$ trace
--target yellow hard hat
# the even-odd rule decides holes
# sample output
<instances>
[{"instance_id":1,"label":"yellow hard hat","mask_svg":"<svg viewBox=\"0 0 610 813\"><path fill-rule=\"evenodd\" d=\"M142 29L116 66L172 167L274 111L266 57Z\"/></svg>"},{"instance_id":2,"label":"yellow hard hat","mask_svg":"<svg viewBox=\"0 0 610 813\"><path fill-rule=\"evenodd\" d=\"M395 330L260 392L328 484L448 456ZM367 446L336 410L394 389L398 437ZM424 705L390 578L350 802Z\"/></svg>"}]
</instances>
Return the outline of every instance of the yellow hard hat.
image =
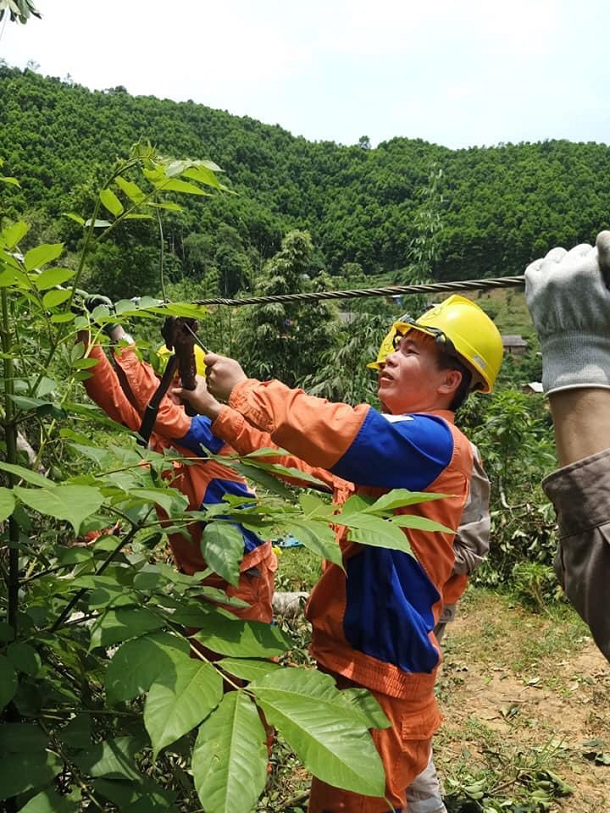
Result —
<instances>
[{"instance_id":1,"label":"yellow hard hat","mask_svg":"<svg viewBox=\"0 0 610 813\"><path fill-rule=\"evenodd\" d=\"M374 369L379 369L394 348L394 342L397 335L402 336L414 329L431 336L447 345L446 349L464 361L473 374L473 388L488 393L492 390L501 366L503 351L501 335L494 323L476 303L460 295L453 295L428 311L415 321L402 321L394 323L390 332L384 339L380 348L376 362L367 365Z\"/></svg>"},{"instance_id":2,"label":"yellow hard hat","mask_svg":"<svg viewBox=\"0 0 610 813\"><path fill-rule=\"evenodd\" d=\"M205 353L199 345L195 344L194 347L194 351L197 375L205 376L206 365L204 361ZM173 353L163 344L157 349L157 355L161 362L161 372L164 370L169 358Z\"/></svg>"}]
</instances>

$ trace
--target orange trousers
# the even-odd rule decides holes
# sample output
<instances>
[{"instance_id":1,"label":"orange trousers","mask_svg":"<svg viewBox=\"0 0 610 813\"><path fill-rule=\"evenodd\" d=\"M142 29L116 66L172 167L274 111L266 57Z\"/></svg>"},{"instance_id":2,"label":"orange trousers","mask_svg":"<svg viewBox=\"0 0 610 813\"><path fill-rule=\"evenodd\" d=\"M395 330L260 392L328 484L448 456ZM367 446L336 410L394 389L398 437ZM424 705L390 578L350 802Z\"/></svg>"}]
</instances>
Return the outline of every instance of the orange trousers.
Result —
<instances>
[{"instance_id":1,"label":"orange trousers","mask_svg":"<svg viewBox=\"0 0 610 813\"><path fill-rule=\"evenodd\" d=\"M432 736L442 720L434 695L423 698L395 698L376 691L371 691L392 724L388 729L375 729L370 732L383 764L386 776L386 799L364 796L330 786L313 777L309 805L309 813L384 813L388 811L403 811L407 810L406 791L411 783L427 765L431 751ZM331 673L340 689L358 685L341 676Z\"/></svg>"}]
</instances>

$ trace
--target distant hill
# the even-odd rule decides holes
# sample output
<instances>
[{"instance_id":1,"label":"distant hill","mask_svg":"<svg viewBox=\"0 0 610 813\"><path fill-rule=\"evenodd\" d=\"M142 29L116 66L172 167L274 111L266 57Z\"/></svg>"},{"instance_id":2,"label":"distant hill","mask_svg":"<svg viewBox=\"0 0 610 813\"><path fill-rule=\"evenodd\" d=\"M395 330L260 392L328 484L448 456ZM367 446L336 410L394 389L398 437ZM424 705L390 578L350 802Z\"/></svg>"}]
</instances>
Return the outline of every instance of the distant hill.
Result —
<instances>
[{"instance_id":1,"label":"distant hill","mask_svg":"<svg viewBox=\"0 0 610 813\"><path fill-rule=\"evenodd\" d=\"M359 263L366 275L388 274L404 266L408 245L414 234L413 219L432 164L443 169L445 208L440 256L433 274L440 280L522 273L525 263L557 244L571 245L593 239L598 228L610 225L610 147L601 144L560 141L453 150L419 140L395 138L371 149L364 138L357 147L305 140L282 129L198 104L132 96L120 87L101 92L0 64L0 155L6 159L6 170L24 180L23 194L14 198L15 208L28 208L40 224L82 203L91 191L86 182L99 166L109 165L116 155L124 155L135 140L147 136L162 152L182 157L211 158L224 169L237 195L202 202L189 200L187 214L167 219L166 237L174 274L198 279L211 268L230 287L247 284L248 275L277 250L282 234L294 227L309 229L316 247L315 266L336 275L347 261ZM138 263L135 245L115 254L112 261ZM74 239L73 225L64 224L62 239Z\"/></svg>"}]
</instances>

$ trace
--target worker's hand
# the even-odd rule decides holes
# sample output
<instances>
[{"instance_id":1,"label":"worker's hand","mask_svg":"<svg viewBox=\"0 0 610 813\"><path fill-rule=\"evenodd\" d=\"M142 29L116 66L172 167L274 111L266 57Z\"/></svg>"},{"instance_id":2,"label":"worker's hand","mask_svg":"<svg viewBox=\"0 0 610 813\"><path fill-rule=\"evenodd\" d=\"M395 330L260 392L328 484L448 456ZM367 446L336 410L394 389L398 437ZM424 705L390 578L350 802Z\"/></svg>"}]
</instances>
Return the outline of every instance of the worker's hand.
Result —
<instances>
[{"instance_id":1,"label":"worker's hand","mask_svg":"<svg viewBox=\"0 0 610 813\"><path fill-rule=\"evenodd\" d=\"M541 345L543 365L543 387L547 394L561 390L588 387L610 388L610 231L604 231L597 235L596 246L580 245L567 252L561 248L555 248L544 257L531 263L526 270L526 300Z\"/></svg>"},{"instance_id":2,"label":"worker's hand","mask_svg":"<svg viewBox=\"0 0 610 813\"><path fill-rule=\"evenodd\" d=\"M239 383L247 379L247 378L240 365L237 361L231 358L210 353L205 356L204 360L206 367L206 377L208 390L217 398L224 401L228 401L234 387Z\"/></svg>"},{"instance_id":3,"label":"worker's hand","mask_svg":"<svg viewBox=\"0 0 610 813\"><path fill-rule=\"evenodd\" d=\"M207 387L206 380L203 376L196 375L196 387L193 391L182 388L176 388L172 389L172 394L176 395L183 401L189 403L198 414L204 415L214 420L219 416L222 406L210 393Z\"/></svg>"},{"instance_id":4,"label":"worker's hand","mask_svg":"<svg viewBox=\"0 0 610 813\"><path fill-rule=\"evenodd\" d=\"M103 306L107 307L111 313L114 309L113 301L108 297L100 294L90 294L85 297L84 302L85 307L90 313L98 307Z\"/></svg>"}]
</instances>

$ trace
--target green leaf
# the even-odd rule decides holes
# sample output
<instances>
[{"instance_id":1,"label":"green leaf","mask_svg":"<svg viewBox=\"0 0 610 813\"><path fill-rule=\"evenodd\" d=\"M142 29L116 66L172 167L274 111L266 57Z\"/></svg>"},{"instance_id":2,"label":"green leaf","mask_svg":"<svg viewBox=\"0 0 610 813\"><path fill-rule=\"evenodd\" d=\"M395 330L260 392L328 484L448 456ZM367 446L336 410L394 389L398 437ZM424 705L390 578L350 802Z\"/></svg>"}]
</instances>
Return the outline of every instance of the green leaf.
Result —
<instances>
[{"instance_id":1,"label":"green leaf","mask_svg":"<svg viewBox=\"0 0 610 813\"><path fill-rule=\"evenodd\" d=\"M214 571L231 584L236 586L239 582L240 574L240 567L244 552L244 540L242 532L234 525L226 521L217 521L205 525L201 539L201 552L205 561Z\"/></svg>"},{"instance_id":2,"label":"green leaf","mask_svg":"<svg viewBox=\"0 0 610 813\"><path fill-rule=\"evenodd\" d=\"M375 516L360 513L350 515L346 517L342 514L337 521L349 529L349 540L363 544L411 553L411 546L405 534L394 524L387 520Z\"/></svg>"},{"instance_id":3,"label":"green leaf","mask_svg":"<svg viewBox=\"0 0 610 813\"><path fill-rule=\"evenodd\" d=\"M69 218L75 222L82 226L85 226L85 219L80 216L74 213L70 213L66 212L65 211L64 216Z\"/></svg>"},{"instance_id":4,"label":"green leaf","mask_svg":"<svg viewBox=\"0 0 610 813\"><path fill-rule=\"evenodd\" d=\"M164 180L153 182L156 187L164 192L168 191L195 195L200 196L209 196L209 193L205 192L194 184L175 178Z\"/></svg>"},{"instance_id":5,"label":"green leaf","mask_svg":"<svg viewBox=\"0 0 610 813\"><path fill-rule=\"evenodd\" d=\"M198 725L221 701L223 694L223 683L220 674L211 664L195 659L185 657L174 662L172 673L165 674L159 681L153 683L145 701L144 714L144 723L153 744L153 755L155 759L160 750L175 741Z\"/></svg>"},{"instance_id":6,"label":"green leaf","mask_svg":"<svg viewBox=\"0 0 610 813\"><path fill-rule=\"evenodd\" d=\"M51 516L57 519L69 521L77 535L82 522L97 511L104 502L104 497L99 489L86 486L59 485L53 488L35 489L15 487L14 491L17 495L26 505L42 514Z\"/></svg>"},{"instance_id":7,"label":"green leaf","mask_svg":"<svg viewBox=\"0 0 610 813\"><path fill-rule=\"evenodd\" d=\"M251 481L276 494L289 502L292 498L292 494L288 486L283 483L266 471L252 465L241 462L235 466L235 470Z\"/></svg>"},{"instance_id":8,"label":"green leaf","mask_svg":"<svg viewBox=\"0 0 610 813\"><path fill-rule=\"evenodd\" d=\"M234 676L243 680L252 681L262 677L272 671L282 668L280 665L272 661L264 660L223 658L216 663L224 670Z\"/></svg>"},{"instance_id":9,"label":"green leaf","mask_svg":"<svg viewBox=\"0 0 610 813\"><path fill-rule=\"evenodd\" d=\"M78 813L79 807L79 803L64 796L59 796L57 792L53 789L48 789L38 794L27 802L24 807L20 808L20 813Z\"/></svg>"},{"instance_id":10,"label":"green leaf","mask_svg":"<svg viewBox=\"0 0 610 813\"><path fill-rule=\"evenodd\" d=\"M388 520L394 525L405 528L409 528L426 531L455 533L455 529L450 528L430 519L416 515L405 514L395 516Z\"/></svg>"},{"instance_id":11,"label":"green leaf","mask_svg":"<svg viewBox=\"0 0 610 813\"><path fill-rule=\"evenodd\" d=\"M147 220L152 219L152 215L143 213L129 213L124 216L124 220Z\"/></svg>"},{"instance_id":12,"label":"green leaf","mask_svg":"<svg viewBox=\"0 0 610 813\"><path fill-rule=\"evenodd\" d=\"M6 520L12 513L15 507L15 498L12 490L4 487L0 487L0 522Z\"/></svg>"},{"instance_id":13,"label":"green leaf","mask_svg":"<svg viewBox=\"0 0 610 813\"><path fill-rule=\"evenodd\" d=\"M3 183L15 186L21 188L21 186L17 178L9 176L0 176L0 182Z\"/></svg>"},{"instance_id":14,"label":"green leaf","mask_svg":"<svg viewBox=\"0 0 610 813\"><path fill-rule=\"evenodd\" d=\"M74 276L76 272L71 269L59 267L54 267L45 270L36 276L33 280L35 287L40 291L63 284Z\"/></svg>"},{"instance_id":15,"label":"green leaf","mask_svg":"<svg viewBox=\"0 0 610 813\"><path fill-rule=\"evenodd\" d=\"M115 180L116 184L133 203L140 204L146 197L143 191L138 187L136 183L129 181L119 175Z\"/></svg>"},{"instance_id":16,"label":"green leaf","mask_svg":"<svg viewBox=\"0 0 610 813\"><path fill-rule=\"evenodd\" d=\"M282 527L290 534L297 538L306 547L325 559L343 568L342 552L336 540L335 532L323 521L291 519L289 523L282 523Z\"/></svg>"},{"instance_id":17,"label":"green leaf","mask_svg":"<svg viewBox=\"0 0 610 813\"><path fill-rule=\"evenodd\" d=\"M207 613L200 621L200 630L194 637L211 650L220 654L240 658L266 658L279 655L291 648L293 644L289 637L277 627L261 622L228 618L216 613Z\"/></svg>"},{"instance_id":18,"label":"green leaf","mask_svg":"<svg viewBox=\"0 0 610 813\"><path fill-rule=\"evenodd\" d=\"M54 324L62 324L71 322L75 320L76 314L70 312L68 313L61 313L52 315L50 321Z\"/></svg>"},{"instance_id":19,"label":"green leaf","mask_svg":"<svg viewBox=\"0 0 610 813\"><path fill-rule=\"evenodd\" d=\"M94 780L93 787L95 794L103 797L113 803L119 810L123 810L129 813L154 813L159 810L168 813L175 813L175 808L171 805L175 798L175 793L162 788L149 777L141 776L138 782L122 780L110 780L99 778Z\"/></svg>"},{"instance_id":20,"label":"green leaf","mask_svg":"<svg viewBox=\"0 0 610 813\"><path fill-rule=\"evenodd\" d=\"M9 702L13 699L17 689L17 675L13 665L5 656L0 655L0 710L4 709Z\"/></svg>"},{"instance_id":21,"label":"green leaf","mask_svg":"<svg viewBox=\"0 0 610 813\"><path fill-rule=\"evenodd\" d=\"M37 750L41 751L45 748L48 742L48 735L43 732L38 726L24 723L9 723L3 722L0 728L0 753L6 753L29 752Z\"/></svg>"},{"instance_id":22,"label":"green leaf","mask_svg":"<svg viewBox=\"0 0 610 813\"><path fill-rule=\"evenodd\" d=\"M43 307L48 308L56 307L69 299L71 295L70 290L58 290L54 289L47 292L44 296L42 301Z\"/></svg>"},{"instance_id":23,"label":"green leaf","mask_svg":"<svg viewBox=\"0 0 610 813\"><path fill-rule=\"evenodd\" d=\"M100 191L99 197L102 204L110 213L116 217L120 216L124 210L122 203L112 190L108 189L105 189Z\"/></svg>"},{"instance_id":24,"label":"green leaf","mask_svg":"<svg viewBox=\"0 0 610 813\"><path fill-rule=\"evenodd\" d=\"M163 619L144 607L122 607L115 609L110 609L99 619L94 623L91 633L90 649L102 646L106 647L129 639L138 637L146 633L163 627L165 623Z\"/></svg>"},{"instance_id":25,"label":"green leaf","mask_svg":"<svg viewBox=\"0 0 610 813\"><path fill-rule=\"evenodd\" d=\"M370 506L364 509L365 512L373 514L390 512L395 509L419 503L442 499L446 498L448 495L444 494L423 492L413 492L406 489L395 489L383 495Z\"/></svg>"},{"instance_id":26,"label":"green leaf","mask_svg":"<svg viewBox=\"0 0 610 813\"><path fill-rule=\"evenodd\" d=\"M188 504L188 499L174 488L152 488L148 489L140 488L130 489L129 496L159 505L165 512L169 516L177 514L184 510Z\"/></svg>"},{"instance_id":27,"label":"green leaf","mask_svg":"<svg viewBox=\"0 0 610 813\"><path fill-rule=\"evenodd\" d=\"M44 751L35 751L35 752L4 755L0 761L0 800L7 799L22 793L35 790L51 783L63 768L63 762L54 754Z\"/></svg>"},{"instance_id":28,"label":"green leaf","mask_svg":"<svg viewBox=\"0 0 610 813\"><path fill-rule=\"evenodd\" d=\"M131 737L119 737L115 739L106 739L74 757L74 762L83 772L93 777L121 778L139 779L139 772L133 760L137 752L142 748L143 744L141 740Z\"/></svg>"},{"instance_id":29,"label":"green leaf","mask_svg":"<svg viewBox=\"0 0 610 813\"><path fill-rule=\"evenodd\" d=\"M155 208L159 208L164 210L171 211L179 212L183 211L183 207L176 203L172 202L147 202L147 206L148 205Z\"/></svg>"},{"instance_id":30,"label":"green leaf","mask_svg":"<svg viewBox=\"0 0 610 813\"><path fill-rule=\"evenodd\" d=\"M215 173L205 166L199 165L188 169L183 172L183 176L220 190L222 186Z\"/></svg>"},{"instance_id":31,"label":"green leaf","mask_svg":"<svg viewBox=\"0 0 610 813\"><path fill-rule=\"evenodd\" d=\"M192 758L192 770L198 796L205 810L217 813L235 813L252 810L267 780L267 762L266 733L257 710L248 696L241 691L232 691L225 695L220 705L200 727Z\"/></svg>"},{"instance_id":32,"label":"green leaf","mask_svg":"<svg viewBox=\"0 0 610 813\"><path fill-rule=\"evenodd\" d=\"M24 673L32 677L36 677L41 669L42 665L41 659L37 651L30 645L24 642L15 642L10 644L7 650L7 656L17 671Z\"/></svg>"},{"instance_id":33,"label":"green leaf","mask_svg":"<svg viewBox=\"0 0 610 813\"><path fill-rule=\"evenodd\" d=\"M0 461L0 470L8 472L34 485L47 488L54 488L55 484L53 481L31 470L21 466Z\"/></svg>"},{"instance_id":34,"label":"green leaf","mask_svg":"<svg viewBox=\"0 0 610 813\"><path fill-rule=\"evenodd\" d=\"M62 252L64 247L62 243L56 244L44 244L36 247L28 251L24 258L24 264L28 272L40 267L56 259Z\"/></svg>"},{"instance_id":35,"label":"green leaf","mask_svg":"<svg viewBox=\"0 0 610 813\"><path fill-rule=\"evenodd\" d=\"M391 723L385 714L382 708L371 692L366 689L353 687L340 691L340 696L342 700L350 704L351 708L361 715L364 725L368 728L373 728L382 729L390 727Z\"/></svg>"},{"instance_id":36,"label":"green leaf","mask_svg":"<svg viewBox=\"0 0 610 813\"><path fill-rule=\"evenodd\" d=\"M152 684L167 671L173 670L176 657L189 654L190 647L187 639L165 632L158 632L122 644L113 656L108 666L105 677L105 685L108 701L112 703L131 700L149 690Z\"/></svg>"},{"instance_id":37,"label":"green leaf","mask_svg":"<svg viewBox=\"0 0 610 813\"><path fill-rule=\"evenodd\" d=\"M275 726L309 771L324 782L359 794L382 797L385 790L385 777L382 763L359 710L351 708L351 704L342 701L331 677L312 670L289 668L273 672L249 685L269 723Z\"/></svg>"},{"instance_id":38,"label":"green leaf","mask_svg":"<svg viewBox=\"0 0 610 813\"><path fill-rule=\"evenodd\" d=\"M23 221L19 221L3 231L1 236L4 243L8 249L12 249L16 247L23 237L26 235L30 228L28 224Z\"/></svg>"},{"instance_id":39,"label":"green leaf","mask_svg":"<svg viewBox=\"0 0 610 813\"><path fill-rule=\"evenodd\" d=\"M257 461L249 464L253 466L274 475L281 477L286 477L326 488L326 484L314 476L306 472L293 467L289 467L278 463L265 463Z\"/></svg>"}]
</instances>

